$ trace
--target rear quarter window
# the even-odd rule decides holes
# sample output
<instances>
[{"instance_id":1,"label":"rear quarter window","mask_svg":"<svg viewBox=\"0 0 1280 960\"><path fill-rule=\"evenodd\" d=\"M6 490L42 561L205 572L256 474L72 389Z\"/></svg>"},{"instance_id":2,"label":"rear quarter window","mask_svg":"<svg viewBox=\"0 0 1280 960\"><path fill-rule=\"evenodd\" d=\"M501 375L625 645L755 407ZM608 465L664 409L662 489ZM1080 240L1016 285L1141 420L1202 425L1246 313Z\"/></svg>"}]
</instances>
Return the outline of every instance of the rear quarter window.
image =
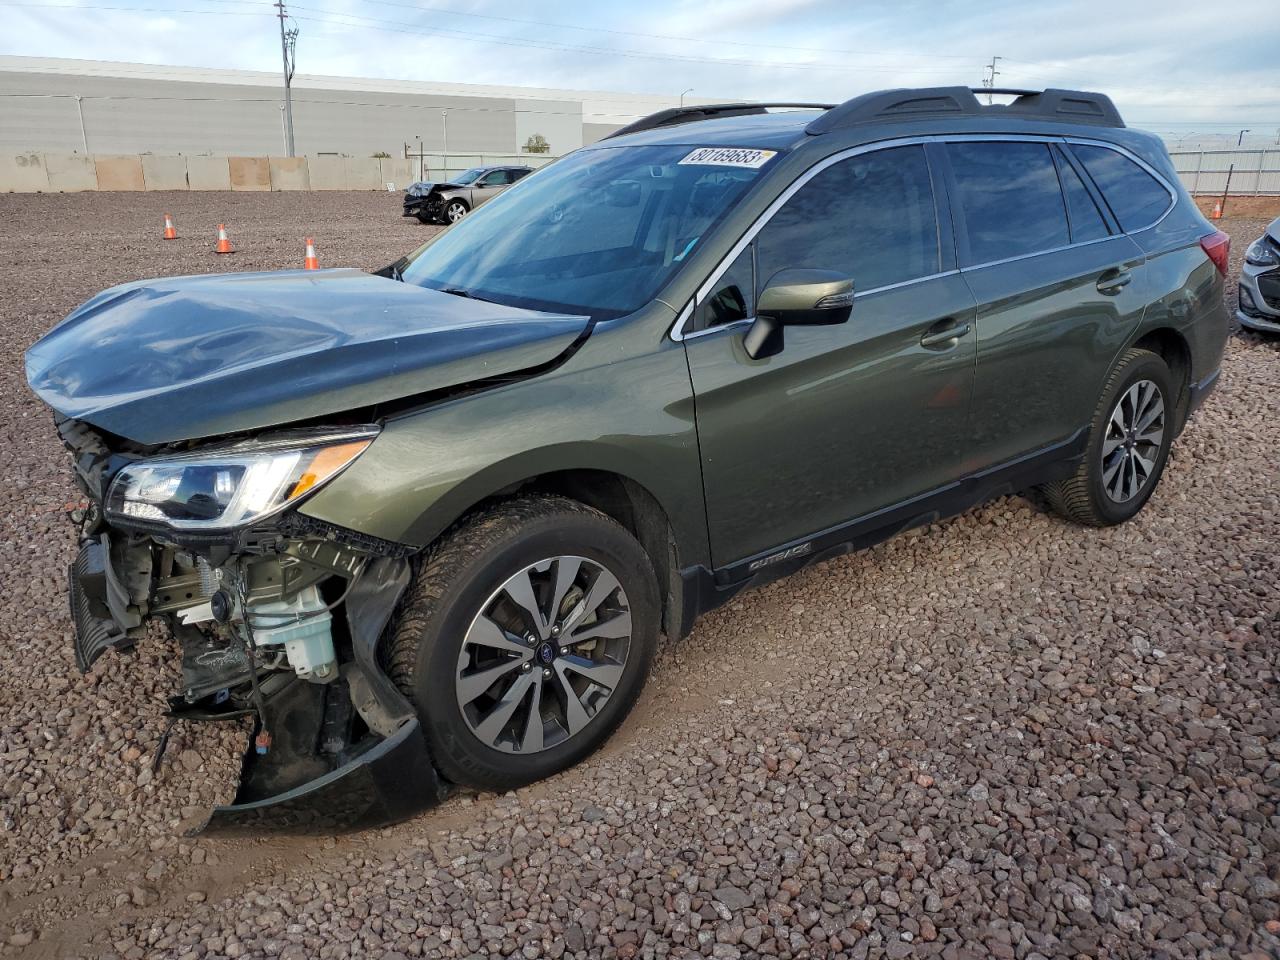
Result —
<instances>
[{"instance_id":1,"label":"rear quarter window","mask_svg":"<svg viewBox=\"0 0 1280 960\"><path fill-rule=\"evenodd\" d=\"M1099 189L1124 232L1133 232L1153 225L1172 205L1173 201L1168 190L1137 163L1115 150L1103 147L1078 144L1072 144L1071 148Z\"/></svg>"}]
</instances>

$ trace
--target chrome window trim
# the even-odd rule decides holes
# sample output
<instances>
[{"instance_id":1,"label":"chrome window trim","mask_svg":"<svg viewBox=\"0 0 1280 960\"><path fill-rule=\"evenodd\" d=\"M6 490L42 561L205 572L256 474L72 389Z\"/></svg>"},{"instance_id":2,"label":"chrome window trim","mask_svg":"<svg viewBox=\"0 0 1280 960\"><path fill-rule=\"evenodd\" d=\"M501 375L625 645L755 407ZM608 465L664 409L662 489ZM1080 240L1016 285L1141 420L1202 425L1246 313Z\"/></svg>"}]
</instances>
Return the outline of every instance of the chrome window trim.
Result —
<instances>
[{"instance_id":1,"label":"chrome window trim","mask_svg":"<svg viewBox=\"0 0 1280 960\"><path fill-rule=\"evenodd\" d=\"M854 296L855 301L861 298L927 281L959 274L958 268L868 289L864 291L855 291ZM750 325L756 318L752 316L727 323L688 333L684 333L678 338L673 334L673 339L695 339L704 335L736 328L740 325ZM678 319L676 324L681 324L691 316L695 305L692 300Z\"/></svg>"},{"instance_id":2,"label":"chrome window trim","mask_svg":"<svg viewBox=\"0 0 1280 960\"><path fill-rule=\"evenodd\" d=\"M1170 203L1162 215L1146 227L1070 244L1009 258L966 266L897 283L855 292L855 298L956 274L1009 263L1141 233L1158 226L1176 208L1178 195L1167 179L1145 161L1126 148L1110 142L1069 135L1001 134L972 134L955 133L907 137L859 145L828 156L802 173L766 208L709 275L680 313L668 334L676 342L748 324L753 318L747 318L719 326L686 333L685 328L692 318L695 309L703 303L721 277L782 206L815 176L837 163L858 155L904 146L937 142L1011 142L1073 143L1110 149L1133 161L1158 182L1170 196Z\"/></svg>"},{"instance_id":3,"label":"chrome window trim","mask_svg":"<svg viewBox=\"0 0 1280 960\"><path fill-rule=\"evenodd\" d=\"M1043 250L992 261L987 261L960 269L965 272L973 272L991 267L1020 261L1090 245L1114 240L1127 234L1120 233L1109 235L1105 237L1061 245Z\"/></svg>"},{"instance_id":4,"label":"chrome window trim","mask_svg":"<svg viewBox=\"0 0 1280 960\"><path fill-rule=\"evenodd\" d=\"M1163 175L1144 160L1131 151L1116 144L1079 137L1068 136L1061 138L1062 142L1101 147L1112 150L1128 158L1156 180L1159 185L1163 187L1170 197L1170 203L1163 213L1149 225L1131 231L1121 230L1121 235L1131 236L1154 228L1166 219L1176 206L1178 199L1177 192ZM1103 193L1099 187L1099 193Z\"/></svg>"}]
</instances>

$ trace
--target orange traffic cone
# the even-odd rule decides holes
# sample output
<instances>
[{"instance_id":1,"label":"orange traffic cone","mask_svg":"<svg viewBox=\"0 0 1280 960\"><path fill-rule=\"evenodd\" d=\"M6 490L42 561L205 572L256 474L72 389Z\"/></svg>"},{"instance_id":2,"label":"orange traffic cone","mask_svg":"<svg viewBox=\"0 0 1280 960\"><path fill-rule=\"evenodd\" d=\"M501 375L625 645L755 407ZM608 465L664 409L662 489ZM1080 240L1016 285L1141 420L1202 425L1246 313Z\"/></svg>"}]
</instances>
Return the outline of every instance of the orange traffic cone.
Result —
<instances>
[{"instance_id":1,"label":"orange traffic cone","mask_svg":"<svg viewBox=\"0 0 1280 960\"><path fill-rule=\"evenodd\" d=\"M163 239L168 240L177 239L176 229L172 217L167 212L164 216L164 222Z\"/></svg>"},{"instance_id":2,"label":"orange traffic cone","mask_svg":"<svg viewBox=\"0 0 1280 960\"><path fill-rule=\"evenodd\" d=\"M319 266L318 259L313 239L309 237L305 240L304 270L318 270Z\"/></svg>"},{"instance_id":3,"label":"orange traffic cone","mask_svg":"<svg viewBox=\"0 0 1280 960\"><path fill-rule=\"evenodd\" d=\"M1223 215L1223 207L1221 199L1216 201L1211 214L1211 219L1216 220L1221 219Z\"/></svg>"},{"instance_id":4,"label":"orange traffic cone","mask_svg":"<svg viewBox=\"0 0 1280 960\"><path fill-rule=\"evenodd\" d=\"M215 252L219 254L227 254L234 253L235 250L230 241L224 224L219 224L218 229L217 242L215 248Z\"/></svg>"}]
</instances>

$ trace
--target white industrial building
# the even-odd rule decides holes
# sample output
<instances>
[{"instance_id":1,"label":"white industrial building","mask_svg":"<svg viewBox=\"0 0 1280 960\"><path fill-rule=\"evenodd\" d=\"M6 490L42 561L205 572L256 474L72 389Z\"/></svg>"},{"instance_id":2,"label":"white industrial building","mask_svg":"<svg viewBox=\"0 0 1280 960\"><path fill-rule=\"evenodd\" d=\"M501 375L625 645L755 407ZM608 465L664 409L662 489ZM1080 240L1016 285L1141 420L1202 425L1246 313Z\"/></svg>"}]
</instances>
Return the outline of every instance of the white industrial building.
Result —
<instances>
[{"instance_id":1,"label":"white industrial building","mask_svg":"<svg viewBox=\"0 0 1280 960\"><path fill-rule=\"evenodd\" d=\"M279 73L0 55L0 153L59 151L89 154L140 154L230 156L278 156L284 154L282 85ZM404 151L502 158L520 155L530 136L541 135L549 145L549 156L558 156L597 139L638 117L677 104L679 97L535 88L367 79L299 74L293 78L293 108L296 154L365 157L383 153L400 158Z\"/></svg>"}]
</instances>

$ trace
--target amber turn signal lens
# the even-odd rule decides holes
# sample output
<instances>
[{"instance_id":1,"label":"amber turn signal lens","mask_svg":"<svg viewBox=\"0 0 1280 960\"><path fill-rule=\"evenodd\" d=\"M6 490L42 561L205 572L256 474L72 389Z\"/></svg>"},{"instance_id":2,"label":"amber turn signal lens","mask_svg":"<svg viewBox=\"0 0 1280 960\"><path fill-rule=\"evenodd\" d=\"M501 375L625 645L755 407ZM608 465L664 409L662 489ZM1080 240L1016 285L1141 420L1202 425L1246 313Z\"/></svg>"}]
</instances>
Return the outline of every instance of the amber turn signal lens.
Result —
<instances>
[{"instance_id":1,"label":"amber turn signal lens","mask_svg":"<svg viewBox=\"0 0 1280 960\"><path fill-rule=\"evenodd\" d=\"M302 495L323 482L347 465L371 443L372 439L347 442L322 448L317 452L291 490L287 499L292 500Z\"/></svg>"}]
</instances>

